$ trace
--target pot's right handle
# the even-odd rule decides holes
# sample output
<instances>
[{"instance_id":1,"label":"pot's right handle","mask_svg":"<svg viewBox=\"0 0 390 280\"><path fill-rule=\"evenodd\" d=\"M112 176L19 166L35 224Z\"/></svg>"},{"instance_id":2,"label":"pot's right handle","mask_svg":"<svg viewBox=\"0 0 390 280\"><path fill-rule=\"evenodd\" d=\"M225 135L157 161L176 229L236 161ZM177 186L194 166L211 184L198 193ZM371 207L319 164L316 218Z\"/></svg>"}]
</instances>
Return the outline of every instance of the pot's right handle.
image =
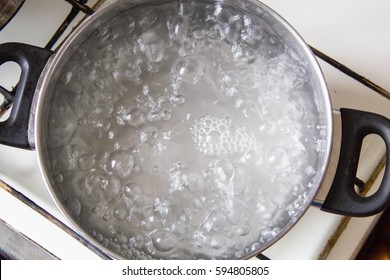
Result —
<instances>
[{"instance_id":1,"label":"pot's right handle","mask_svg":"<svg viewBox=\"0 0 390 280\"><path fill-rule=\"evenodd\" d=\"M390 206L390 120L381 115L350 109L340 109L342 122L342 135L340 157L332 186L321 208L322 210L333 213L349 216L361 217L373 215L378 213ZM383 139L386 145L387 160L383 179L378 190L372 195L368 197L363 197L356 193L355 188L355 181L360 153L363 140L368 134L377 134Z\"/></svg>"},{"instance_id":2,"label":"pot's right handle","mask_svg":"<svg viewBox=\"0 0 390 280\"><path fill-rule=\"evenodd\" d=\"M28 129L30 110L36 86L41 73L52 52L48 50L41 48L20 43L6 43L0 45L0 65L6 62L15 62L20 66L21 70L20 79L16 87L15 93L8 91L1 86L1 94L3 94L5 99L12 99L12 109L9 118L5 121L0 123L0 143L3 144L16 147L29 149L30 147L28 139Z\"/></svg>"}]
</instances>

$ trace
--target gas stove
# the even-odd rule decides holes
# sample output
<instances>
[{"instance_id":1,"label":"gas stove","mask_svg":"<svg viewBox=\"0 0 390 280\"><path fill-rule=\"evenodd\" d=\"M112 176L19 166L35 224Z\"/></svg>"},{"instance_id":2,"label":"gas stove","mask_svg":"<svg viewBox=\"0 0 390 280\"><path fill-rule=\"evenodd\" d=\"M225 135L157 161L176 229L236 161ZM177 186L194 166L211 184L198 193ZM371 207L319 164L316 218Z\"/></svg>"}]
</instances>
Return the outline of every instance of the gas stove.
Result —
<instances>
[{"instance_id":1,"label":"gas stove","mask_svg":"<svg viewBox=\"0 0 390 280\"><path fill-rule=\"evenodd\" d=\"M264 2L288 21L312 48L317 57L326 78L334 110L344 107L375 112L390 118L390 95L385 89L390 89L390 81L387 76L390 71L390 40L387 28L390 24L390 20L386 13L390 8L390 3L385 0L377 0L369 5L363 1L318 1L300 0L294 1L276 0ZM0 246L6 250L13 250L15 258L28 259L40 258L79 259L105 259L107 256L81 237L63 217L51 198L43 182L39 169L35 152L0 145L0 232L9 234L8 240L17 242L6 242L3 237ZM323 212L312 205L292 230L264 252L259 258L282 259L354 259L381 214L366 218L350 218ZM26 1L14 17L0 32L0 43L11 42L20 42L54 50L72 29L90 13L91 9L78 5L78 1L62 0L36 0ZM359 164L358 177L372 192L381 180L385 147L383 141L377 137L369 137L365 139ZM14 63L6 63L0 67L0 85L10 90L17 82L20 71ZM86 1L89 8L96 9L110 1ZM36 254L27 254L23 246L34 246ZM335 130L339 130L336 123ZM335 131L335 138L339 134Z\"/></svg>"}]
</instances>

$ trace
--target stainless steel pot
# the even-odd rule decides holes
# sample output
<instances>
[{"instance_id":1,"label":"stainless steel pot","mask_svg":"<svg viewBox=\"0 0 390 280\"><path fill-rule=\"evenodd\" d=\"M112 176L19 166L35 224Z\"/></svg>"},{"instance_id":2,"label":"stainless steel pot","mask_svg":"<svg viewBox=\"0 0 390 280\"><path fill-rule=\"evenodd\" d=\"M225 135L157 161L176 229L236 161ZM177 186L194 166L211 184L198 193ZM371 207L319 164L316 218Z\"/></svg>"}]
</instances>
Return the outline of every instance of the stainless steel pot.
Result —
<instances>
[{"instance_id":1,"label":"stainless steel pot","mask_svg":"<svg viewBox=\"0 0 390 280\"><path fill-rule=\"evenodd\" d=\"M10 118L0 125L0 143L23 148L36 149L43 178L57 205L76 228L92 242L116 258L135 258L139 257L190 258L204 257L213 258L246 258L257 254L273 244L294 226L312 202L320 187L327 170L332 146L332 110L329 96L323 75L311 51L294 29L272 10L257 1L170 1L137 0L133 1L117 1L103 8L91 16L77 28L55 53L34 47L16 43L4 44L0 46L0 62L15 61L21 66L22 74L14 96L2 88L3 93L13 100L13 106ZM257 52L249 58L248 52L242 51L235 56L244 57L244 65L250 65L260 57L270 60L275 59L287 52L293 53L294 58L304 65L305 82L303 87L309 87L310 97L307 106L315 111L314 125L318 127L315 162L306 172L311 174L310 180L296 196L284 206L281 216L260 231L258 237L234 252L229 254L224 251L224 237L215 238L208 243L216 253L212 255L203 255L199 253L183 255L174 255L174 243L178 241L156 230L152 234L161 234L155 239L151 238L148 242L158 247L159 240L166 238L170 244L162 246L162 255L155 254L146 248L146 241L139 246L136 235L131 237L117 230L112 230L111 236L103 237L80 221L80 203L70 198L60 186L65 178L59 178L52 165L57 156L53 156L50 135L51 122L54 118L53 111L62 109L53 105L62 97L58 97L58 81L63 78L75 53L86 52L94 52L94 47L84 50L85 42L97 36L109 36L100 28L129 13L145 12L143 7L159 16L164 5L171 5L179 18L174 27L175 32L183 28L189 28L179 17L188 17L186 9L192 5L213 9L213 15L219 15L221 11L239 11L239 16L231 14L222 20L224 24L217 30L222 34L228 29L234 31L231 38L224 38L231 48L238 48L234 38L241 40L245 36L246 40L252 44ZM353 216L365 216L377 213L390 206L390 178L388 170L390 166L390 120L376 114L346 109L341 109L342 123L342 139L339 163L332 186L322 207L324 211ZM355 192L355 179L362 140L369 134L379 134L384 140L387 147L387 166L381 186L375 194L369 197L362 197ZM254 33L246 33L233 26L239 21L241 25L251 26L251 18L261 20L263 32L272 34L267 50L260 51L261 36L254 40ZM233 226L235 233L224 231L232 240L248 233L244 230ZM143 50L150 53L152 62L158 62L164 58L156 54L160 45L156 48ZM109 175L116 176L115 164L120 165L120 158L105 170ZM195 75L186 81L190 90L201 79ZM145 22L135 16L135 20L132 25L148 24L152 26L155 22ZM148 34L136 38L151 42L154 35ZM115 190L113 195L106 196L105 199L119 201L116 197L119 191ZM205 155L223 158L227 156L205 151ZM275 154L269 161L278 162L283 155ZM278 40L290 48L288 52L284 47L278 49ZM115 225L121 226L126 222L119 216ZM209 52L218 54L222 49L213 47ZM180 43L187 38L178 36L175 40ZM130 177L134 172L133 160L131 164ZM81 89L78 95L89 94ZM161 213L166 210L157 207L157 212ZM201 221L202 226L211 214ZM184 64L184 71L188 71L188 64ZM64 132L63 138L71 137ZM104 227L104 222L100 222L99 226ZM213 41L223 40L217 37ZM192 59L197 68L196 59ZM229 84L234 88L234 81ZM235 106L240 107L240 100ZM272 223L274 228L269 230Z\"/></svg>"}]
</instances>

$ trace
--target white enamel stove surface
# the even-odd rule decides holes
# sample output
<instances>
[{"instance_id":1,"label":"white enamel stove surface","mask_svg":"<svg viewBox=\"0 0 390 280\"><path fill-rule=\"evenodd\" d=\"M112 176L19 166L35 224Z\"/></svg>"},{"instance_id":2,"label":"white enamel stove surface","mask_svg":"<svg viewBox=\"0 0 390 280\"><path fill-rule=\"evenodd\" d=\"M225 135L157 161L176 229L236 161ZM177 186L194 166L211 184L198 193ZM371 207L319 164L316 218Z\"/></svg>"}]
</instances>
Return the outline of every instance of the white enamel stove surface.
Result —
<instances>
[{"instance_id":1,"label":"white enamel stove surface","mask_svg":"<svg viewBox=\"0 0 390 280\"><path fill-rule=\"evenodd\" d=\"M262 1L283 16L300 33L307 43L340 62L386 89L390 89L390 80L388 76L390 72L390 36L388 36L390 2L386 0L366 1L368 0L321 1L299 0L295 1L279 0ZM2 189L0 189L0 219L4 221L36 242L61 259L98 259L98 256L46 219ZM343 217L323 212L311 206L308 211L293 229L284 237L263 253L271 259L317 259ZM70 5L62 0L31 0L26 2L11 23L0 32L0 43L15 41L44 47L70 10ZM57 218L67 224L53 202L44 184L39 171L35 152L0 146L0 179L21 192ZM390 118L390 101L381 96L320 60L321 66L326 77L334 108L347 107L380 113ZM352 219L328 255L327 258L344 259L353 258L377 217L359 219ZM368 179L384 153L384 146L375 137L366 141L359 167L359 178L364 181ZM5 87L12 87L15 83L14 74L17 68L13 65L8 64L0 69L0 84Z\"/></svg>"}]
</instances>

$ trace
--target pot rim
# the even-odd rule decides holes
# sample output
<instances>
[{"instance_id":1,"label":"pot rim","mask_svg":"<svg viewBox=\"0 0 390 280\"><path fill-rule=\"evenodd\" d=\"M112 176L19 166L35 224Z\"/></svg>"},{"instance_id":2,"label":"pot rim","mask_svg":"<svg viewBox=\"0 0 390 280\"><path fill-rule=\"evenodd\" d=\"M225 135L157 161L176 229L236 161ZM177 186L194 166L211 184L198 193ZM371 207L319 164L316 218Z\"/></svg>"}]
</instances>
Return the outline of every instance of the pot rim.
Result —
<instances>
[{"instance_id":1,"label":"pot rim","mask_svg":"<svg viewBox=\"0 0 390 280\"><path fill-rule=\"evenodd\" d=\"M130 2L123 0L116 0L104 6L86 19L75 29L52 56L46 65L41 75L34 95L36 107L32 109L34 124L35 147L37 152L38 164L46 187L49 191L50 195L61 213L80 234L90 242L110 256L116 259L124 259L124 257L115 253L101 244L87 233L87 231L81 227L69 213L67 209L64 205L64 201L60 199L53 185L53 180L44 163L48 160L44 154L45 144L41 136L46 129L46 127L43 123L44 118L43 113L45 95L52 94L48 89L50 82L55 76L59 64L61 64L64 55L71 51L74 44L86 37L85 33L90 34L90 28L100 22L105 22L114 17L119 16L122 5L129 9L138 5L157 1L153 0L137 0ZM246 254L243 258L247 259L255 256L271 246L283 237L286 233L290 231L303 216L311 204L319 190L324 179L329 164L333 141L333 124L332 107L330 97L324 76L319 64L312 51L296 30L281 16L262 2L255 0L246 0L246 1L259 7L263 10L271 15L283 28L287 30L305 56L305 58L313 71L312 75L315 76L317 83L317 90L322 93L324 104L317 104L320 114L324 116L327 127L326 143L321 170L317 170L317 177L318 185L312 187L317 189L311 193L311 197L307 199L306 204L300 209L300 213L295 216L283 229L277 236L249 254ZM199 0L199 2L204 2L225 3L232 4L230 0ZM160 4L174 1L176 0L165 0L157 2Z\"/></svg>"}]
</instances>

